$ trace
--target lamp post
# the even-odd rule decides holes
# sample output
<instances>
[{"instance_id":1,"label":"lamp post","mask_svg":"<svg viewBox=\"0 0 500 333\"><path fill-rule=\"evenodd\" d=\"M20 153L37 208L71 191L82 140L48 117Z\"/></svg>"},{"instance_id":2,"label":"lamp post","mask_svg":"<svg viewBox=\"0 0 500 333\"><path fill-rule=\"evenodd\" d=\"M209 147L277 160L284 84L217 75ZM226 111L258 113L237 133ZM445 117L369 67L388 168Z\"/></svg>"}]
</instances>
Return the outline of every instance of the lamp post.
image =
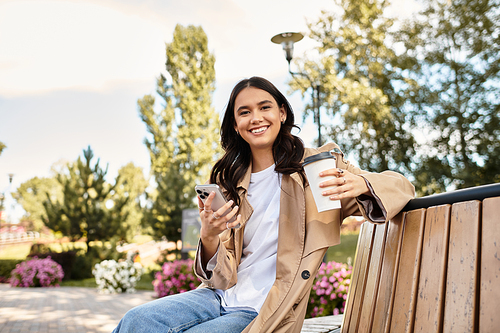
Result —
<instances>
[{"instance_id":1,"label":"lamp post","mask_svg":"<svg viewBox=\"0 0 500 333\"><path fill-rule=\"evenodd\" d=\"M313 106L314 120L318 127L318 146L322 146L321 129L320 106L320 85L316 82L315 82L305 73L291 72L291 61L293 57L293 53L294 43L295 43L303 39L303 34L295 32L286 32L275 35L271 39L271 41L276 44L281 44L285 53L285 56L288 63L288 69L293 78L296 79L296 76L302 76L306 78L309 82L312 89L312 93L311 94ZM301 87L305 90L309 89L307 88ZM300 84L300 80L296 82Z\"/></svg>"}]
</instances>

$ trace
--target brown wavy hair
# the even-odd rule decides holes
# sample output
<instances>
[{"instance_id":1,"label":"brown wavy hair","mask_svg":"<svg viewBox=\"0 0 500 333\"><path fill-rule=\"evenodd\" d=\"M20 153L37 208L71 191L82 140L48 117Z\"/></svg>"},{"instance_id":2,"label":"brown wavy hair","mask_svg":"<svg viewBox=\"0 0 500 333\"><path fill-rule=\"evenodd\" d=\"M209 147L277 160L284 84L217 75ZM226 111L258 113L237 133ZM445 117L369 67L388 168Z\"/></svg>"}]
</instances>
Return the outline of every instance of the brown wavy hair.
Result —
<instances>
[{"instance_id":1,"label":"brown wavy hair","mask_svg":"<svg viewBox=\"0 0 500 333\"><path fill-rule=\"evenodd\" d=\"M223 187L228 193L228 199L232 199L239 206L240 202L236 187L238 183L244 176L250 164L252 156L250 146L234 129L235 123L234 107L236 98L241 91L246 88L251 87L257 88L265 91L272 95L279 107L283 107L286 112L286 120L281 126L279 133L273 145L273 155L275 163L275 171L285 175L287 175L298 172L301 177L304 184L306 183L305 175L301 163L304 152L304 144L302 140L291 133L293 128L300 128L294 124L294 115L291 106L285 97L272 83L265 79L260 77L250 77L252 78L242 80L236 84L231 93L225 112L220 131L221 139L221 145L224 151L224 155L217 161L212 170L210 180L211 183L217 183Z\"/></svg>"}]
</instances>

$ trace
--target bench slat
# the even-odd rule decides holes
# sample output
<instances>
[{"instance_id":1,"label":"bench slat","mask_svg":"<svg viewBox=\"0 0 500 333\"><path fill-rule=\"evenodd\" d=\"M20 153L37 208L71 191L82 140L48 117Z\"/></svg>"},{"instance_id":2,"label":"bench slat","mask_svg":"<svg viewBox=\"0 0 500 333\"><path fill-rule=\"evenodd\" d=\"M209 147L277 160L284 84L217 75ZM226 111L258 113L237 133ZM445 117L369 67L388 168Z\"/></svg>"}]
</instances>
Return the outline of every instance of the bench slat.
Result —
<instances>
[{"instance_id":1,"label":"bench slat","mask_svg":"<svg viewBox=\"0 0 500 333\"><path fill-rule=\"evenodd\" d=\"M480 301L479 324L480 332L496 332L500 326L500 317L497 312L500 308L500 212L500 197L495 198L491 198L483 200L481 256L481 272Z\"/></svg>"},{"instance_id":2,"label":"bench slat","mask_svg":"<svg viewBox=\"0 0 500 333\"><path fill-rule=\"evenodd\" d=\"M420 208L419 210L411 211L406 214L403 235L403 241L401 249L400 260L398 268L395 296L391 321L390 331L395 333L410 332L413 326L414 310L416 294L418 283L419 270L421 250L425 220L426 210Z\"/></svg>"},{"instance_id":3,"label":"bench slat","mask_svg":"<svg viewBox=\"0 0 500 333\"><path fill-rule=\"evenodd\" d=\"M446 297L444 307L444 317L443 328L444 332L475 332L475 318L476 300L478 265L479 259L478 255L479 247L480 208L481 202L477 201L470 201L453 204L452 209L450 227L449 252L446 289Z\"/></svg>"},{"instance_id":4,"label":"bench slat","mask_svg":"<svg viewBox=\"0 0 500 333\"><path fill-rule=\"evenodd\" d=\"M444 298L448 252L449 225L451 212L451 205L444 205L436 207L432 207L427 210L421 261L417 304L415 312L415 319L414 332L427 332L425 333L441 332L442 324L443 302Z\"/></svg>"},{"instance_id":5,"label":"bench slat","mask_svg":"<svg viewBox=\"0 0 500 333\"><path fill-rule=\"evenodd\" d=\"M345 332L357 332L359 320L359 314L363 301L363 296L366 285L366 279L371 252L371 248L373 240L374 225L365 223L363 226L363 242L361 243L362 247L360 249L360 256L356 255L356 262L359 263L357 273L354 277L355 285L351 286L352 290L351 296L352 300L348 300L347 304L350 305L350 309L348 310L349 318L344 318L348 321L345 322Z\"/></svg>"},{"instance_id":6,"label":"bench slat","mask_svg":"<svg viewBox=\"0 0 500 333\"><path fill-rule=\"evenodd\" d=\"M392 220L388 222L388 228L380 278L380 284L378 290L376 301L374 305L375 310L371 332L385 332L388 328L387 324L392 312L392 308L391 304L394 300L393 295L396 278L397 271L395 268L399 261L399 256L401 244L402 234L404 223L404 215L407 213L401 213Z\"/></svg>"},{"instance_id":7,"label":"bench slat","mask_svg":"<svg viewBox=\"0 0 500 333\"><path fill-rule=\"evenodd\" d=\"M353 305L353 301L355 297L356 288L359 276L360 269L360 265L356 265L356 262L363 256L363 252L364 246L362 245L365 240L367 227L366 229L365 223L363 223L360 228L354 261L353 269L347 299L342 322L343 332L347 332L349 325L352 312Z\"/></svg>"},{"instance_id":8,"label":"bench slat","mask_svg":"<svg viewBox=\"0 0 500 333\"><path fill-rule=\"evenodd\" d=\"M366 288L363 297L364 299L361 311L359 327L357 332L370 332L373 318L374 304L377 294L381 268L382 256L383 255L387 228L386 224L379 225L375 225L375 231L373 243L371 250L371 256L366 284Z\"/></svg>"}]
</instances>

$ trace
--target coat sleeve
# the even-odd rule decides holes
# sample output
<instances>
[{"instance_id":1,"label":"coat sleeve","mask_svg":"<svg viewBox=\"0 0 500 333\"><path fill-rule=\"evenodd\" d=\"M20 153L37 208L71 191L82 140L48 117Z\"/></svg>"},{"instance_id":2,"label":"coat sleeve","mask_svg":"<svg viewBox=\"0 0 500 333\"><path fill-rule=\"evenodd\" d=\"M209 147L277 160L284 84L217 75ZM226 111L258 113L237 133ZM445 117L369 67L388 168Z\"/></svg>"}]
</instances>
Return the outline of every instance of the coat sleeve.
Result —
<instances>
[{"instance_id":1,"label":"coat sleeve","mask_svg":"<svg viewBox=\"0 0 500 333\"><path fill-rule=\"evenodd\" d=\"M384 223L396 216L415 195L415 190L411 182L402 175L396 172L390 171L386 171L379 173L374 173L362 170L352 164L344 158L344 155L336 144L330 143L320 148L319 151L331 151L336 158L337 167L348 171L364 178L372 195L362 195L354 199L344 199L341 201L343 217L361 215L367 220L374 223Z\"/></svg>"},{"instance_id":2,"label":"coat sleeve","mask_svg":"<svg viewBox=\"0 0 500 333\"><path fill-rule=\"evenodd\" d=\"M219 236L219 244L216 256L216 264L212 271L203 271L201 265L197 264L201 262L202 245L201 240L199 241L195 259L194 271L197 276L206 287L213 289L220 289L225 290L231 288L237 281L237 266L233 249L229 246L232 242L233 237L229 237L224 241L224 233Z\"/></svg>"}]
</instances>

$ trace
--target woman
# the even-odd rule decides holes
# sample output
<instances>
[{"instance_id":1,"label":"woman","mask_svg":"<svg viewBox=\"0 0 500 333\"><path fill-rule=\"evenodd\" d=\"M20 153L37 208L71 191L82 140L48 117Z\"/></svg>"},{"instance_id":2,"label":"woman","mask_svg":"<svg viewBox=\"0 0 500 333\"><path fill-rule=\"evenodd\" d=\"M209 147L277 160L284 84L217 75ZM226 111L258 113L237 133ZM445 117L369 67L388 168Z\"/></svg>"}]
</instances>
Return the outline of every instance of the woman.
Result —
<instances>
[{"instance_id":1,"label":"woman","mask_svg":"<svg viewBox=\"0 0 500 333\"><path fill-rule=\"evenodd\" d=\"M115 331L177 332L300 332L314 278L327 248L340 243L340 226L344 217L360 214L373 223L384 223L396 215L414 195L414 187L400 174L388 171L378 174L365 172L346 162L337 145L330 143L318 149L304 148L302 141L291 133L294 123L294 115L286 98L267 80L257 77L240 81L234 88L227 106L221 128L221 143L225 153L212 170L210 182L219 184L230 201L218 211L212 211L213 192L204 203L198 198L201 222L200 240L196 256L195 272L202 282L202 288L182 294L166 297L133 309L126 314ZM318 213L302 164L305 157L329 150L336 159L337 167L322 172L320 176L336 176L319 184L323 195L341 201L342 208ZM229 222L235 215L237 220Z\"/></svg>"}]
</instances>

